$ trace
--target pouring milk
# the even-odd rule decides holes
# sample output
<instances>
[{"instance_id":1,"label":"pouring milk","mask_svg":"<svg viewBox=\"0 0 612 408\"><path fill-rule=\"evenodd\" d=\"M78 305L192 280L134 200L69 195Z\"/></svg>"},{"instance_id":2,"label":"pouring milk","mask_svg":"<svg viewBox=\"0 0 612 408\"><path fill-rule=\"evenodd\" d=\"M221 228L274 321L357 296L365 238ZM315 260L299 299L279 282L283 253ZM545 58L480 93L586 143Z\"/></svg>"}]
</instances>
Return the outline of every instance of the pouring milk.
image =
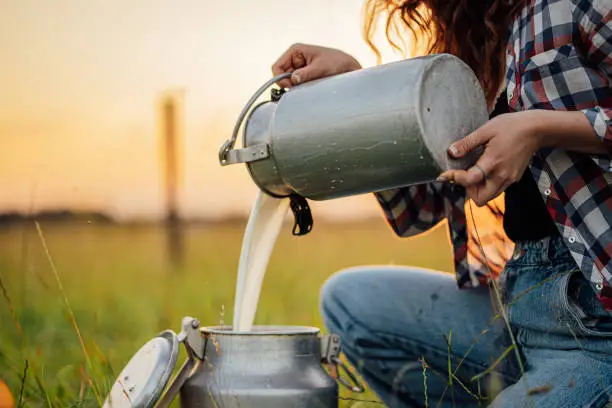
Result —
<instances>
[{"instance_id":1,"label":"pouring milk","mask_svg":"<svg viewBox=\"0 0 612 408\"><path fill-rule=\"evenodd\" d=\"M233 330L242 332L251 331L256 311L262 285L269 259L281 228L289 206L289 199L280 199L274 198L260 191L252 209L245 232L239 262L234 308Z\"/></svg>"},{"instance_id":2,"label":"pouring milk","mask_svg":"<svg viewBox=\"0 0 612 408\"><path fill-rule=\"evenodd\" d=\"M300 219L313 221L306 200L321 201L382 191L434 181L441 172L452 169L466 169L477 161L483 149L476 149L459 160L451 159L447 153L448 146L488 122L486 98L475 74L462 60L449 54L437 54L387 64L339 75L294 87L288 91L272 89L269 101L254 105L258 99L269 87L291 74L285 73L269 80L258 89L240 113L231 137L219 150L219 161L222 166L241 164L246 166L252 179L261 191L253 208L244 237L236 290L234 330L250 330L269 257L290 203L298 225ZM234 146L243 127L242 148Z\"/></svg>"}]
</instances>

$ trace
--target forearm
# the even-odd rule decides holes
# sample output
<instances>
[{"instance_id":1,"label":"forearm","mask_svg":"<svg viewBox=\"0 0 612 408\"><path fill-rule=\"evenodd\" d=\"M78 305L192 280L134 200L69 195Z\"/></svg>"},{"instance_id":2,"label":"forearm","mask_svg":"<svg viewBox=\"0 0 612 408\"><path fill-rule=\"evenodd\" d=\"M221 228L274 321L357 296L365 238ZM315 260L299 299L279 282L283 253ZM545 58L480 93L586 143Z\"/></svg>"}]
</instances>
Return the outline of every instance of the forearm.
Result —
<instances>
[{"instance_id":1,"label":"forearm","mask_svg":"<svg viewBox=\"0 0 612 408\"><path fill-rule=\"evenodd\" d=\"M535 128L535 133L538 138L538 146L542 148L561 148L566 150L589 154L604 155L610 155L599 136L598 136L588 118L580 111L564 111L542 110L533 110L533 120Z\"/></svg>"}]
</instances>

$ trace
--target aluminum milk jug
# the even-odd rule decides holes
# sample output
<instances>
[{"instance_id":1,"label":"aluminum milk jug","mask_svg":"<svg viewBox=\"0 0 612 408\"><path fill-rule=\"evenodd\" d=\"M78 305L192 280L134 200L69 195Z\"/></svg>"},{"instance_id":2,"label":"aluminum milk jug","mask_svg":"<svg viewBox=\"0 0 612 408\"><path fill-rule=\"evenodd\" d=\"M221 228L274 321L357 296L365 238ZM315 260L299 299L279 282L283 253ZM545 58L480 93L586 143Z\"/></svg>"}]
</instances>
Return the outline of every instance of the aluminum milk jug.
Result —
<instances>
[{"instance_id":1,"label":"aluminum milk jug","mask_svg":"<svg viewBox=\"0 0 612 408\"><path fill-rule=\"evenodd\" d=\"M336 335L320 335L318 328L297 326L256 326L249 332L234 332L228 326L212 327L201 327L197 319L184 317L180 334L167 330L146 343L132 358L117 378L102 408L167 408L178 397L182 408L338 408L338 382L354 392L360 393L365 390L340 359L340 338ZM174 376L180 342L184 344L187 358ZM334 365L338 374L337 379L332 378L322 365Z\"/></svg>"},{"instance_id":2,"label":"aluminum milk jug","mask_svg":"<svg viewBox=\"0 0 612 408\"><path fill-rule=\"evenodd\" d=\"M460 59L448 54L438 54L394 62L304 83L287 90L273 89L271 99L252 107L261 94L272 85L291 74L284 74L270 80L256 92L240 114L231 137L220 149L219 158L222 165L245 163L253 180L262 191L276 197L296 196L313 200L325 200L386 190L435 180L442 171L468 167L476 161L481 151L475 151L461 160L454 160L446 154L450 144L474 131L488 120L488 111L484 93L473 71ZM243 148L234 148L241 126Z\"/></svg>"}]
</instances>

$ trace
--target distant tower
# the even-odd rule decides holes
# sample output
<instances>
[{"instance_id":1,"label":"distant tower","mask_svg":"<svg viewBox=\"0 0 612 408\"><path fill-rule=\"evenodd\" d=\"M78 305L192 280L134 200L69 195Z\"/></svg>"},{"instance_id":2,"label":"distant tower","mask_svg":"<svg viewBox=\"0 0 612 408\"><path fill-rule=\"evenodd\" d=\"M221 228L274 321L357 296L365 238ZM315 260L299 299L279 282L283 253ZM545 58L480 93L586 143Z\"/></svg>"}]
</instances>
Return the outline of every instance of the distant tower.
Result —
<instances>
[{"instance_id":1,"label":"distant tower","mask_svg":"<svg viewBox=\"0 0 612 408\"><path fill-rule=\"evenodd\" d=\"M182 265L184 252L181 225L178 204L178 194L180 182L180 162L179 147L181 143L180 120L182 109L182 92L167 92L161 99L161 151L164 179L165 209L165 217L167 236L167 253L170 264L176 269Z\"/></svg>"}]
</instances>

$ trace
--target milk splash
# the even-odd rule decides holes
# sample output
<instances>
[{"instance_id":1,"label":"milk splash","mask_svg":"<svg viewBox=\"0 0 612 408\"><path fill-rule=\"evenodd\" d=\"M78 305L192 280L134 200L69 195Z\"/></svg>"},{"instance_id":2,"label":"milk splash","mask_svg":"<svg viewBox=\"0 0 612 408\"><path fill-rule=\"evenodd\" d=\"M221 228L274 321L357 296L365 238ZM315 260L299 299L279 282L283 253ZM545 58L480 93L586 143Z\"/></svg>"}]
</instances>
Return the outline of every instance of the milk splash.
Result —
<instances>
[{"instance_id":1,"label":"milk splash","mask_svg":"<svg viewBox=\"0 0 612 408\"><path fill-rule=\"evenodd\" d=\"M274 198L260 191L252 209L244 235L239 263L235 297L233 325L233 330L243 332L251 330L253 324L264 276L275 243L283 223L284 218L289 207L289 199L280 199Z\"/></svg>"}]
</instances>

